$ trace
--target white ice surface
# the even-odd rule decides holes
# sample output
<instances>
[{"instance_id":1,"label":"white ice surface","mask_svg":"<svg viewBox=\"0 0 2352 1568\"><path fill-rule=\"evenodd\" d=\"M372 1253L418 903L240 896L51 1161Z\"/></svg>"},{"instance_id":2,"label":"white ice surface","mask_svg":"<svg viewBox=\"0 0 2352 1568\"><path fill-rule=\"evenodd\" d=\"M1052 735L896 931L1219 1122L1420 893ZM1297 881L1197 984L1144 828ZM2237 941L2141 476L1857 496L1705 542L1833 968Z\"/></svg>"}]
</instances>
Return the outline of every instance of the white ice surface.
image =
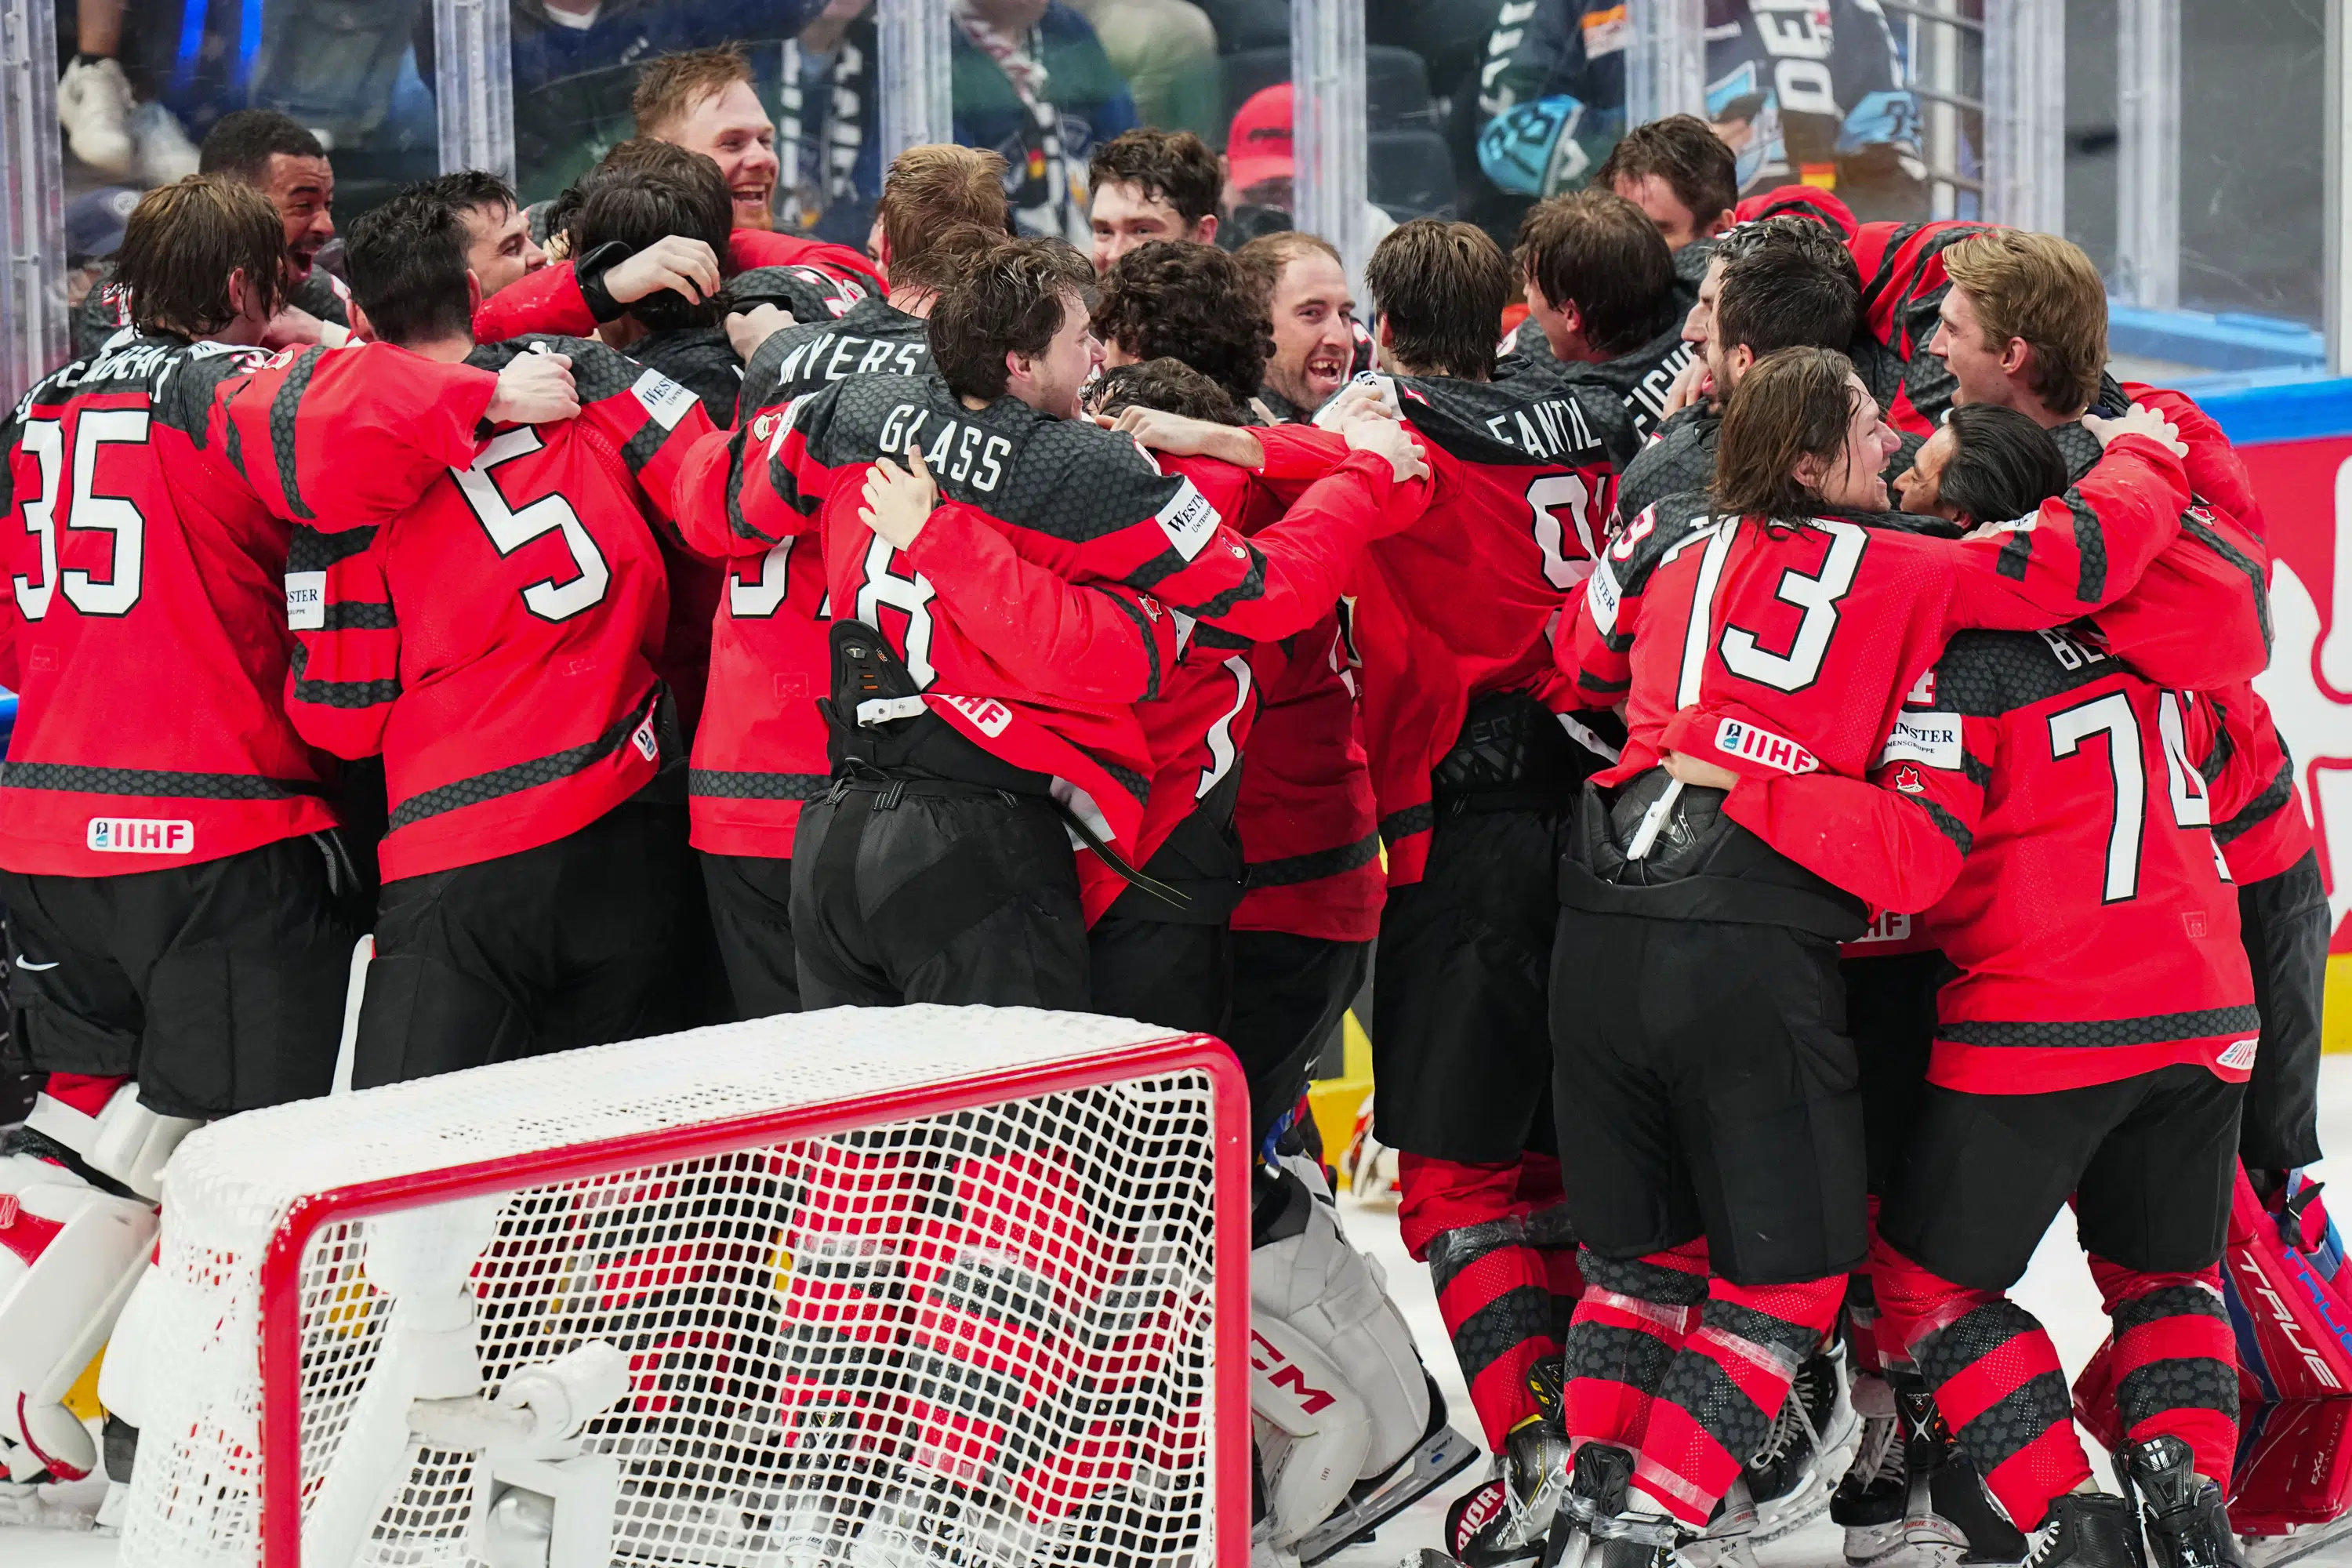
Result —
<instances>
[{"instance_id":1,"label":"white ice surface","mask_svg":"<svg viewBox=\"0 0 2352 1568\"><path fill-rule=\"evenodd\" d=\"M2079 1370L2106 1331L2097 1296L2075 1245L2070 1215L2062 1215L2014 1295L2049 1327L2071 1373ZM1424 1268L1412 1262L1400 1244L1392 1212L1350 1209L1347 1221L1350 1236L1375 1255L1454 1410L1457 1427L1475 1436L1475 1424L1447 1343ZM1475 1468L1391 1523L1374 1542L1350 1548L1330 1560L1334 1568L1392 1568L1424 1546L1437 1546L1447 1501L1483 1471ZM115 1542L91 1534L0 1527L0 1568L121 1568ZM2320 1122L2324 1147L2352 1150L2352 1058L2330 1058L2323 1071ZM1839 1533L1825 1521L1759 1552L1764 1568L1842 1568ZM2352 1568L2352 1542L2305 1559L2315 1568Z\"/></svg>"}]
</instances>

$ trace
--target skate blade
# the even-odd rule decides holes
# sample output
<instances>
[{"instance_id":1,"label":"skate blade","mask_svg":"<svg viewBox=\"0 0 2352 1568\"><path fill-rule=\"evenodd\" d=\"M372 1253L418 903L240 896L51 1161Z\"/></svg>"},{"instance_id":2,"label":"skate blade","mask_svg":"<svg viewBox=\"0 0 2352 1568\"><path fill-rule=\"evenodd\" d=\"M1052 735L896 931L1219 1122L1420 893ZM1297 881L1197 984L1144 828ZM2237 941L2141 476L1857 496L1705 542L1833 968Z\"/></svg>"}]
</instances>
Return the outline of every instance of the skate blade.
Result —
<instances>
[{"instance_id":1,"label":"skate blade","mask_svg":"<svg viewBox=\"0 0 2352 1568\"><path fill-rule=\"evenodd\" d=\"M1301 1537L1295 1548L1303 1568L1309 1568L1351 1543L1376 1531L1381 1525L1473 1464L1483 1452L1479 1445L1450 1426L1423 1440L1370 1492L1352 1500Z\"/></svg>"},{"instance_id":2,"label":"skate blade","mask_svg":"<svg viewBox=\"0 0 2352 1568\"><path fill-rule=\"evenodd\" d=\"M2326 1523L2303 1526L2291 1535L2275 1537L2241 1537L2240 1543L2252 1568L2276 1568L2303 1560L2313 1553L2352 1538L2352 1514Z\"/></svg>"}]
</instances>

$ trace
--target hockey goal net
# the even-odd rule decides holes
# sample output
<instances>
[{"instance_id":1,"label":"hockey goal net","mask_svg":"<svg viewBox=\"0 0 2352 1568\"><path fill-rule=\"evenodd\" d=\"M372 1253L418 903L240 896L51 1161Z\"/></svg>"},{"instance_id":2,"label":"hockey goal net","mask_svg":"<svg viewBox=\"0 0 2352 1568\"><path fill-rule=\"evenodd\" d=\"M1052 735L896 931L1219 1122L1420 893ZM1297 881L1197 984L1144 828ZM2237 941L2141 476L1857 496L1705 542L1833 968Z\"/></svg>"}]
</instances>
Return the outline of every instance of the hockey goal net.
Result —
<instances>
[{"instance_id":1,"label":"hockey goal net","mask_svg":"<svg viewBox=\"0 0 2352 1568\"><path fill-rule=\"evenodd\" d=\"M126 1563L398 1568L710 1564L717 1568L1045 1564L1237 1568L1249 1555L1246 1096L1223 1047L1118 1020L1013 1009L910 1007L789 1016L530 1060L237 1117L194 1133L167 1170L159 1267L124 1327L151 1386L124 1532Z\"/></svg>"}]
</instances>

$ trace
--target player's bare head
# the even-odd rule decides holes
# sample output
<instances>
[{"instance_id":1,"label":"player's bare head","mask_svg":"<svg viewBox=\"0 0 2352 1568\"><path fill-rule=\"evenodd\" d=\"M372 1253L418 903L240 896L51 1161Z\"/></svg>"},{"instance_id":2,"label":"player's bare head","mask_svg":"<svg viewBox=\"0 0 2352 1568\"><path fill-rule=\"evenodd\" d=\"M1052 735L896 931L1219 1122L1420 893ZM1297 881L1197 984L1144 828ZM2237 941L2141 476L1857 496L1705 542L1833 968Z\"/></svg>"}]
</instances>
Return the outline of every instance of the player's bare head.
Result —
<instances>
[{"instance_id":1,"label":"player's bare head","mask_svg":"<svg viewBox=\"0 0 2352 1568\"><path fill-rule=\"evenodd\" d=\"M1785 348L1758 362L1730 392L1720 429L1713 494L1717 506L1726 513L1785 521L1812 515L1823 508L1883 510L1888 503L1881 469L1900 444L1844 354L1830 348Z\"/></svg>"},{"instance_id":2,"label":"player's bare head","mask_svg":"<svg viewBox=\"0 0 2352 1568\"><path fill-rule=\"evenodd\" d=\"M1991 404L1958 406L1914 458L1914 467L1895 482L1903 510L1973 525L2023 517L2069 487L2069 470L2062 451L2047 429L2022 413Z\"/></svg>"},{"instance_id":3,"label":"player's bare head","mask_svg":"<svg viewBox=\"0 0 2352 1568\"><path fill-rule=\"evenodd\" d=\"M1076 416L1079 394L1099 358L1099 345L1092 336L1089 297L1094 275L1087 258L1065 242L1042 237L1003 241L975 259L969 272L941 293L929 318L928 338L936 369L959 396L988 401L1013 393L1040 410L1064 417Z\"/></svg>"},{"instance_id":4,"label":"player's bare head","mask_svg":"<svg viewBox=\"0 0 2352 1568\"><path fill-rule=\"evenodd\" d=\"M1098 270L1106 269L1134 247L1153 240L1213 241L1223 175L1216 154L1194 133L1139 127L1096 147L1089 163L1094 261Z\"/></svg>"},{"instance_id":5,"label":"player's bare head","mask_svg":"<svg viewBox=\"0 0 2352 1568\"><path fill-rule=\"evenodd\" d=\"M409 187L354 223L345 243L349 287L381 340L412 347L470 334L475 295L468 286L468 236L462 209L426 184Z\"/></svg>"},{"instance_id":6,"label":"player's bare head","mask_svg":"<svg viewBox=\"0 0 2352 1568\"><path fill-rule=\"evenodd\" d=\"M618 242L633 253L676 235L703 240L719 258L722 272L730 271L732 203L716 165L709 158L669 144L641 138L620 145L579 184L579 204L567 221L571 254L580 258L605 244ZM674 290L661 290L632 305L628 313L644 325L656 328L711 324L719 319L719 304L688 300Z\"/></svg>"},{"instance_id":7,"label":"player's bare head","mask_svg":"<svg viewBox=\"0 0 2352 1568\"><path fill-rule=\"evenodd\" d=\"M929 144L908 149L891 162L877 208L880 259L888 268L892 288L938 290L961 275L971 258L971 236L977 229L992 242L1002 240L1011 227L1003 184L1007 163L996 152L947 144Z\"/></svg>"},{"instance_id":8,"label":"player's bare head","mask_svg":"<svg viewBox=\"0 0 2352 1568\"><path fill-rule=\"evenodd\" d=\"M528 221L510 185L499 176L483 170L457 170L423 183L425 188L458 212L469 234L468 264L479 280L486 299L546 263L544 254L532 240Z\"/></svg>"},{"instance_id":9,"label":"player's bare head","mask_svg":"<svg viewBox=\"0 0 2352 1568\"><path fill-rule=\"evenodd\" d=\"M1274 349L1266 367L1265 384L1299 408L1313 410L1337 392L1352 372L1355 350L1353 295L1339 250L1318 236L1286 229L1256 237L1242 247L1234 256L1258 289L1272 328Z\"/></svg>"},{"instance_id":10,"label":"player's bare head","mask_svg":"<svg viewBox=\"0 0 2352 1568\"><path fill-rule=\"evenodd\" d=\"M1706 121L1688 114L1678 114L1634 126L1619 140L1592 178L1591 187L1633 200L1671 248L1678 248L1728 226L1738 198L1736 154Z\"/></svg>"},{"instance_id":11,"label":"player's bare head","mask_svg":"<svg viewBox=\"0 0 2352 1568\"><path fill-rule=\"evenodd\" d=\"M1604 189L1586 189L1539 202L1523 217L1513 258L1527 290L1528 305L1555 352L1564 357L1609 359L1630 352L1663 331L1670 320L1675 279L1673 256L1650 218L1634 204Z\"/></svg>"},{"instance_id":12,"label":"player's bare head","mask_svg":"<svg viewBox=\"0 0 2352 1568\"><path fill-rule=\"evenodd\" d=\"M1240 426L1245 422L1237 404L1222 386L1190 365L1173 357L1161 357L1108 369L1088 390L1087 411L1111 416L1129 407L1144 407L1224 425Z\"/></svg>"},{"instance_id":13,"label":"player's bare head","mask_svg":"<svg viewBox=\"0 0 2352 1568\"><path fill-rule=\"evenodd\" d=\"M1992 229L1961 239L1942 253L1952 285L1931 350L1943 357L1958 383L1956 401L2016 404L2021 388L2052 415L2072 418L2096 399L2107 353L2106 295L2100 274L2079 247L2056 236L2014 229Z\"/></svg>"},{"instance_id":14,"label":"player's bare head","mask_svg":"<svg viewBox=\"0 0 2352 1568\"><path fill-rule=\"evenodd\" d=\"M1367 265L1366 280L1374 302L1379 344L1396 370L1484 381L1492 375L1503 310L1510 292L1510 265L1493 239L1475 225L1421 217L1400 226L1381 240Z\"/></svg>"},{"instance_id":15,"label":"player's bare head","mask_svg":"<svg viewBox=\"0 0 2352 1568\"><path fill-rule=\"evenodd\" d=\"M299 276L306 274L318 251L335 235L331 211L335 178L323 146L313 133L282 111L255 109L231 111L216 121L199 149L198 173L242 182L262 191L280 214L282 244Z\"/></svg>"},{"instance_id":16,"label":"player's bare head","mask_svg":"<svg viewBox=\"0 0 2352 1568\"><path fill-rule=\"evenodd\" d=\"M1130 363L1166 357L1183 361L1219 384L1236 402L1245 401L1262 387L1273 342L1262 295L1243 266L1231 255L1213 246L1184 241L1154 240L1126 252L1105 275L1093 322L1112 363Z\"/></svg>"},{"instance_id":17,"label":"player's bare head","mask_svg":"<svg viewBox=\"0 0 2352 1568\"><path fill-rule=\"evenodd\" d=\"M674 53L658 58L641 72L632 100L637 136L671 142L715 160L732 199L736 226L761 229L772 226L772 200L780 164L774 150L774 127L760 102L748 58L737 48L722 47Z\"/></svg>"},{"instance_id":18,"label":"player's bare head","mask_svg":"<svg viewBox=\"0 0 2352 1568\"><path fill-rule=\"evenodd\" d=\"M142 332L162 331L196 340L215 336L252 315L266 322L283 301L285 262L283 230L277 209L257 190L237 180L196 174L149 192L130 216L116 259L116 279L129 289L135 324Z\"/></svg>"},{"instance_id":19,"label":"player's bare head","mask_svg":"<svg viewBox=\"0 0 2352 1568\"><path fill-rule=\"evenodd\" d=\"M1788 346L1844 349L1852 341L1860 317L1857 273L1850 253L1833 234L1810 219L1789 216L1741 226L1718 243L1714 326L1708 339L1708 358L1719 392L1731 386L1757 359Z\"/></svg>"}]
</instances>

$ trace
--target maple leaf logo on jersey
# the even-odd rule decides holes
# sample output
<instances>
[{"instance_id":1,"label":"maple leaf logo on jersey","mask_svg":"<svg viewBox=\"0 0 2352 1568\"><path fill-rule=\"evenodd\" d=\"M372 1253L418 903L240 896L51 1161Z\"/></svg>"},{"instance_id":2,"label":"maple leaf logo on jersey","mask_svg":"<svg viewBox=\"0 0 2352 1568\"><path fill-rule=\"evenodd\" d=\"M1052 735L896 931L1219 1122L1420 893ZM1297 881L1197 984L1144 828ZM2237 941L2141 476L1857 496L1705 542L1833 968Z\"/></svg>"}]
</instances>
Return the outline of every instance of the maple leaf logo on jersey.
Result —
<instances>
[{"instance_id":1,"label":"maple leaf logo on jersey","mask_svg":"<svg viewBox=\"0 0 2352 1568\"><path fill-rule=\"evenodd\" d=\"M1909 764L1905 764L1895 773L1893 784L1897 791L1909 795L1919 795L1925 793L1925 784L1916 768Z\"/></svg>"},{"instance_id":2,"label":"maple leaf logo on jersey","mask_svg":"<svg viewBox=\"0 0 2352 1568\"><path fill-rule=\"evenodd\" d=\"M751 427L751 434L756 442L766 443L773 437L781 417L779 412L772 410L756 417Z\"/></svg>"}]
</instances>

